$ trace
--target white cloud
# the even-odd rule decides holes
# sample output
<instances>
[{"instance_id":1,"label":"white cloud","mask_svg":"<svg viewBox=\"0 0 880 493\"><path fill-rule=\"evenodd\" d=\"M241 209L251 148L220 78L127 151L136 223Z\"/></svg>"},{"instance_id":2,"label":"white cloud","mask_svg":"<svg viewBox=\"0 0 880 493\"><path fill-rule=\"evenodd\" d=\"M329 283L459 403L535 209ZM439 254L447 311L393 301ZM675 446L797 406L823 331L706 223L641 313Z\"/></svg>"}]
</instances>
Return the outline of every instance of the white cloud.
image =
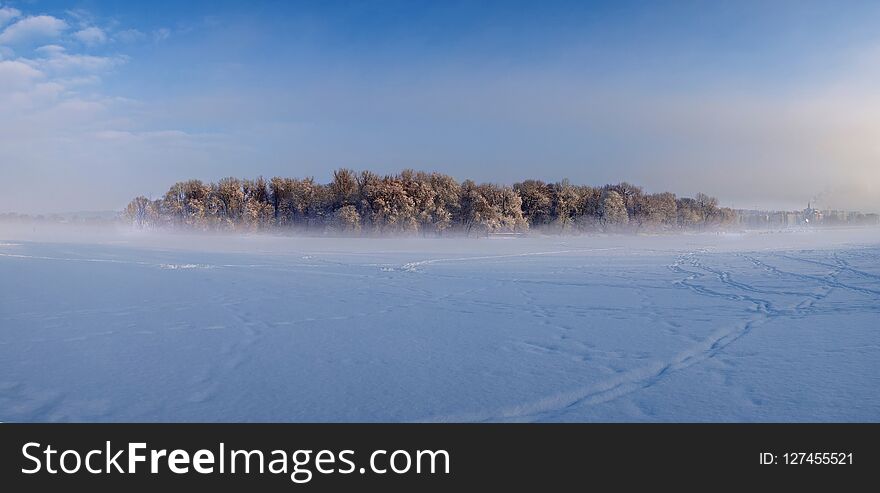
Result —
<instances>
[{"instance_id":1,"label":"white cloud","mask_svg":"<svg viewBox=\"0 0 880 493\"><path fill-rule=\"evenodd\" d=\"M73 34L76 39L88 46L96 46L105 43L108 39L105 32L100 28L93 26L80 30Z\"/></svg>"},{"instance_id":2,"label":"white cloud","mask_svg":"<svg viewBox=\"0 0 880 493\"><path fill-rule=\"evenodd\" d=\"M9 92L29 89L35 82L44 77L43 73L35 68L23 62L14 60L0 60L0 91L5 92Z\"/></svg>"},{"instance_id":3,"label":"white cloud","mask_svg":"<svg viewBox=\"0 0 880 493\"><path fill-rule=\"evenodd\" d=\"M2 6L4 7L0 7L0 26L4 26L10 21L17 18L21 15L20 11L14 8L6 6Z\"/></svg>"},{"instance_id":4,"label":"white cloud","mask_svg":"<svg viewBox=\"0 0 880 493\"><path fill-rule=\"evenodd\" d=\"M12 44L28 42L49 38L57 38L68 26L65 21L48 15L38 15L24 18L5 28L0 35L0 44Z\"/></svg>"},{"instance_id":5,"label":"white cloud","mask_svg":"<svg viewBox=\"0 0 880 493\"><path fill-rule=\"evenodd\" d=\"M26 89L16 92L7 93L5 98L0 98L5 106L19 110L31 110L50 107L58 101L64 93L66 89L63 85L55 82L40 82ZM29 114L22 111L23 116Z\"/></svg>"},{"instance_id":6,"label":"white cloud","mask_svg":"<svg viewBox=\"0 0 880 493\"><path fill-rule=\"evenodd\" d=\"M0 106L7 110L12 123L22 123L34 109L49 107L57 102L66 89L62 84L51 80L40 70L21 60L0 61ZM4 119L0 117L0 124L4 123Z\"/></svg>"},{"instance_id":7,"label":"white cloud","mask_svg":"<svg viewBox=\"0 0 880 493\"><path fill-rule=\"evenodd\" d=\"M23 17L0 31L0 43L25 43L18 56L10 47L0 45L0 107L17 110L0 115L0 132L8 133L25 128L28 121L59 122L99 115L104 107L112 104L100 91L101 74L128 61L126 56L95 56L70 50L61 44L64 31L69 28L68 22L81 26L79 30L71 36L87 45L109 41L107 34L91 22L87 23L84 16L67 13L72 17L67 21L44 15ZM30 50L30 45L48 37L59 40ZM4 7L0 12L8 17L21 15ZM44 126L40 133L49 135L49 126ZM79 92L87 87L89 92Z\"/></svg>"}]
</instances>

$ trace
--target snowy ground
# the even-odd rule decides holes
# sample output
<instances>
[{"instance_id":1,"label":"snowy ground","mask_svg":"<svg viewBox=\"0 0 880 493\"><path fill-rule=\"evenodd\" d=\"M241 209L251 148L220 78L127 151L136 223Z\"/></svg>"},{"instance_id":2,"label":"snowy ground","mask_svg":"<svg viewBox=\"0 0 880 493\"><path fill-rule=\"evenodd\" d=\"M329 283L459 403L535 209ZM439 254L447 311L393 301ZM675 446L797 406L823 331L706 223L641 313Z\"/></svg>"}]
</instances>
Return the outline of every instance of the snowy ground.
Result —
<instances>
[{"instance_id":1,"label":"snowy ground","mask_svg":"<svg viewBox=\"0 0 880 493\"><path fill-rule=\"evenodd\" d=\"M241 237L226 238L98 232L79 235L0 227L0 421L880 421L880 230L814 231L656 237L561 237L459 240Z\"/></svg>"}]
</instances>

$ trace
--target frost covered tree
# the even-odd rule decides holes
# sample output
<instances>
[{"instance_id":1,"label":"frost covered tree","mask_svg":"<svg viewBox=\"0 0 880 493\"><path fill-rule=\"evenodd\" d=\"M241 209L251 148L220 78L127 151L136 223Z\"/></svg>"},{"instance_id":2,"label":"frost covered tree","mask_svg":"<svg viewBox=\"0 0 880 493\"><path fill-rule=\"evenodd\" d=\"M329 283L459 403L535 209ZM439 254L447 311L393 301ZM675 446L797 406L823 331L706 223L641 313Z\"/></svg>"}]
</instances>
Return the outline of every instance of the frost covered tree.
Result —
<instances>
[{"instance_id":1,"label":"frost covered tree","mask_svg":"<svg viewBox=\"0 0 880 493\"><path fill-rule=\"evenodd\" d=\"M374 230L381 232L396 232L417 231L418 225L416 218L415 201L406 192L403 181L394 176L386 176L380 179L373 174L362 175L361 191L363 196L362 208Z\"/></svg>"},{"instance_id":2,"label":"frost covered tree","mask_svg":"<svg viewBox=\"0 0 880 493\"><path fill-rule=\"evenodd\" d=\"M599 214L603 225L607 228L613 226L625 225L628 221L627 209L623 197L615 190L608 189L604 191L601 198Z\"/></svg>"},{"instance_id":3,"label":"frost covered tree","mask_svg":"<svg viewBox=\"0 0 880 493\"><path fill-rule=\"evenodd\" d=\"M233 177L228 177L220 180L215 187L212 187L212 193L217 197L219 206L219 218L220 223L227 227L231 228L240 223L244 207L244 193L240 180Z\"/></svg>"},{"instance_id":4,"label":"frost covered tree","mask_svg":"<svg viewBox=\"0 0 880 493\"><path fill-rule=\"evenodd\" d=\"M273 177L268 182L261 177L254 179L224 178L213 184L192 180L174 183L158 201L137 197L126 208L123 215L137 227L164 225L179 228L252 231L269 229L326 230L350 232L444 234L448 232L483 233L525 231L530 229L560 232L618 228L627 224L639 229L700 228L730 223L736 218L732 210L718 207L717 199L701 193L692 198L677 198L669 192L648 194L640 187L626 182L598 187L572 185L568 180L552 183L535 180L526 180L510 186L487 183L478 184L469 179L460 183L451 176L407 169L399 173L381 176L367 170L357 173L347 168L334 171L330 184L320 184L310 177L302 178Z\"/></svg>"},{"instance_id":5,"label":"frost covered tree","mask_svg":"<svg viewBox=\"0 0 880 493\"><path fill-rule=\"evenodd\" d=\"M675 195L668 192L645 195L644 197L639 215L640 220L648 224L658 226L670 226L674 225L676 221L677 205Z\"/></svg>"},{"instance_id":6,"label":"frost covered tree","mask_svg":"<svg viewBox=\"0 0 880 493\"><path fill-rule=\"evenodd\" d=\"M332 207L337 208L357 204L359 200L359 185L355 173L349 169L343 168L334 171L332 180L329 186L329 191Z\"/></svg>"},{"instance_id":7,"label":"frost covered tree","mask_svg":"<svg viewBox=\"0 0 880 493\"><path fill-rule=\"evenodd\" d=\"M567 179L557 183L552 184L549 188L551 192L551 214L554 219L553 223L563 231L570 229L577 215L580 197L575 187L571 185Z\"/></svg>"},{"instance_id":8,"label":"frost covered tree","mask_svg":"<svg viewBox=\"0 0 880 493\"><path fill-rule=\"evenodd\" d=\"M335 211L334 216L335 221L334 224L339 231L346 232L356 232L361 230L361 218L355 206L351 205L344 205Z\"/></svg>"},{"instance_id":9,"label":"frost covered tree","mask_svg":"<svg viewBox=\"0 0 880 493\"><path fill-rule=\"evenodd\" d=\"M702 221L707 222L708 221L718 214L717 199L709 196L703 193L697 193L694 199L696 207Z\"/></svg>"},{"instance_id":10,"label":"frost covered tree","mask_svg":"<svg viewBox=\"0 0 880 493\"><path fill-rule=\"evenodd\" d=\"M488 230L497 220L495 209L492 207L475 182L466 179L461 186L460 204L458 220L463 226L466 233L470 234L474 230Z\"/></svg>"},{"instance_id":11,"label":"frost covered tree","mask_svg":"<svg viewBox=\"0 0 880 493\"><path fill-rule=\"evenodd\" d=\"M158 217L158 213L152 201L145 197L139 196L132 200L127 206L124 212L125 217L134 225L139 228L144 228L156 225Z\"/></svg>"},{"instance_id":12,"label":"frost covered tree","mask_svg":"<svg viewBox=\"0 0 880 493\"><path fill-rule=\"evenodd\" d=\"M678 200L677 203L677 221L679 227L686 228L692 228L700 225L702 218L700 207L694 199L685 197Z\"/></svg>"},{"instance_id":13,"label":"frost covered tree","mask_svg":"<svg viewBox=\"0 0 880 493\"><path fill-rule=\"evenodd\" d=\"M434 193L434 201L432 206L434 222L432 226L435 232L442 233L454 227L454 219L460 212L460 203L461 189L459 183L453 178L447 175L436 173L432 173L430 177L431 186Z\"/></svg>"},{"instance_id":14,"label":"frost covered tree","mask_svg":"<svg viewBox=\"0 0 880 493\"><path fill-rule=\"evenodd\" d=\"M246 227L251 230L264 229L270 225L274 217L274 208L271 202L269 189L267 184L263 178L260 177L255 180L242 180L242 189L244 201L244 207L243 216Z\"/></svg>"},{"instance_id":15,"label":"frost covered tree","mask_svg":"<svg viewBox=\"0 0 880 493\"><path fill-rule=\"evenodd\" d=\"M552 214L551 212L553 204L550 191L545 183L539 180L526 180L514 185L514 189L521 198L523 215L533 226L548 224L552 221Z\"/></svg>"}]
</instances>

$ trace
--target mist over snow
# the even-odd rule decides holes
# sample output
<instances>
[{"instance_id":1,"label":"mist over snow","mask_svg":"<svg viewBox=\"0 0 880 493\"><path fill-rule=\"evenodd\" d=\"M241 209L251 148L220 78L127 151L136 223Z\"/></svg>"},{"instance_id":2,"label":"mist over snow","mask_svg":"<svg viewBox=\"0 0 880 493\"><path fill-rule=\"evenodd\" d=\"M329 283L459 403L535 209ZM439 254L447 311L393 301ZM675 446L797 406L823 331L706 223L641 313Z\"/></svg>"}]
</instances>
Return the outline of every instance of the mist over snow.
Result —
<instances>
[{"instance_id":1,"label":"mist over snow","mask_svg":"<svg viewBox=\"0 0 880 493\"><path fill-rule=\"evenodd\" d=\"M877 303L880 292L880 228L636 236L605 236L456 239L285 237L281 236L162 234L80 226L4 225L0 237L0 421L874 421L879 415Z\"/></svg>"}]
</instances>

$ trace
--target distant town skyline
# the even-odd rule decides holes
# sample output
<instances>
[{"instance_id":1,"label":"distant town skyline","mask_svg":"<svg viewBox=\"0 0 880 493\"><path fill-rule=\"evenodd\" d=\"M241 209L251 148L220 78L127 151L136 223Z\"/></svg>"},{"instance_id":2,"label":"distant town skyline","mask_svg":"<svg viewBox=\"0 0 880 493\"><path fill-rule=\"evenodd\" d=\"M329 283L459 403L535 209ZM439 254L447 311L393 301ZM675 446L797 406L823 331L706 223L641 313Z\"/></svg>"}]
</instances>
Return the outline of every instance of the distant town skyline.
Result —
<instances>
[{"instance_id":1,"label":"distant town skyline","mask_svg":"<svg viewBox=\"0 0 880 493\"><path fill-rule=\"evenodd\" d=\"M703 192L717 197L723 207L802 210L809 202L819 208L880 212L880 35L880 5L875 2L547 2L383 1L215 2L0 1L0 212L39 213L122 209L134 195L161 196L172 182L193 178L311 176L324 183L340 167L391 173L407 168L441 171L457 178L508 184L528 178L600 185L625 181L687 197Z\"/></svg>"}]
</instances>

